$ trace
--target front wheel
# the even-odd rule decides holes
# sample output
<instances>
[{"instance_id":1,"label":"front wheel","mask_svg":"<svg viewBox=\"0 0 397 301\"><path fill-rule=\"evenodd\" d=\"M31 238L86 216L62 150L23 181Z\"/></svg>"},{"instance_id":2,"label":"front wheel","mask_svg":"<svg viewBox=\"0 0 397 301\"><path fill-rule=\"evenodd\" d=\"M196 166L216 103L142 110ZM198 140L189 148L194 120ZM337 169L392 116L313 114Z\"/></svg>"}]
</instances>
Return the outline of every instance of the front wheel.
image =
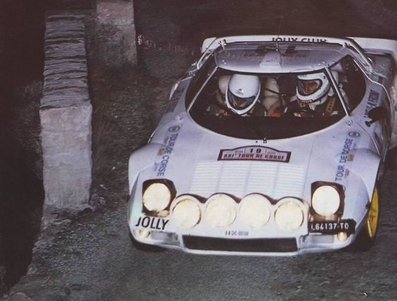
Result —
<instances>
[{"instance_id":1,"label":"front wheel","mask_svg":"<svg viewBox=\"0 0 397 301\"><path fill-rule=\"evenodd\" d=\"M353 244L353 250L361 252L369 250L373 245L375 241L379 226L380 214L380 203L379 190L377 186L374 190L370 205L369 204L368 214L366 219L365 224L361 230L358 234L356 239Z\"/></svg>"}]
</instances>

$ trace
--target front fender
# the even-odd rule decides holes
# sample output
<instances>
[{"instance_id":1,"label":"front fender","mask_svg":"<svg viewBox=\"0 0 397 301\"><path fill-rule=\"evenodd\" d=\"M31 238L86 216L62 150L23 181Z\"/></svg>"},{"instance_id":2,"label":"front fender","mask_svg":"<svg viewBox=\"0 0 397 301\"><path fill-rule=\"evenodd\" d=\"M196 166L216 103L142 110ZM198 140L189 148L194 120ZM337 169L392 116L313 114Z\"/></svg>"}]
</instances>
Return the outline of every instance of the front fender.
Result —
<instances>
[{"instance_id":1,"label":"front fender","mask_svg":"<svg viewBox=\"0 0 397 301\"><path fill-rule=\"evenodd\" d=\"M354 155L354 163L352 167L355 175L361 179L364 185L367 194L370 199L378 179L380 173L381 161L381 157L376 153L368 149L358 149Z\"/></svg>"},{"instance_id":2,"label":"front fender","mask_svg":"<svg viewBox=\"0 0 397 301\"><path fill-rule=\"evenodd\" d=\"M129 194L131 194L134 184L138 176L141 171L147 168L155 162L155 158L161 145L157 143L150 143L134 151L130 156L128 166L128 174L129 190Z\"/></svg>"}]
</instances>

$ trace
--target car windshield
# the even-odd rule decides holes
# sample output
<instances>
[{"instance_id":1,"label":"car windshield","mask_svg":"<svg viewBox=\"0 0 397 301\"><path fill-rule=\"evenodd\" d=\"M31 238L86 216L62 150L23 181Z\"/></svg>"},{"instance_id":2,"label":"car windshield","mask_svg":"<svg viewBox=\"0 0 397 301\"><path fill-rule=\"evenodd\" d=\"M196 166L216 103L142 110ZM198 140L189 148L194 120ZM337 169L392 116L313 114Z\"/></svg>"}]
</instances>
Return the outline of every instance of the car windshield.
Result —
<instances>
[{"instance_id":1,"label":"car windshield","mask_svg":"<svg viewBox=\"0 0 397 301\"><path fill-rule=\"evenodd\" d=\"M334 124L340 120L355 108L361 100L365 91L365 81L364 76L351 57L346 57L329 68L320 69L314 72L294 73L247 73L232 71L221 68L215 63L209 61L195 77L192 81L187 101L192 118L199 124L208 129L221 134L238 138L251 139L279 139L299 136L321 130ZM235 99L239 99L240 106L235 106ZM247 105L243 105L246 98Z\"/></svg>"}]
</instances>

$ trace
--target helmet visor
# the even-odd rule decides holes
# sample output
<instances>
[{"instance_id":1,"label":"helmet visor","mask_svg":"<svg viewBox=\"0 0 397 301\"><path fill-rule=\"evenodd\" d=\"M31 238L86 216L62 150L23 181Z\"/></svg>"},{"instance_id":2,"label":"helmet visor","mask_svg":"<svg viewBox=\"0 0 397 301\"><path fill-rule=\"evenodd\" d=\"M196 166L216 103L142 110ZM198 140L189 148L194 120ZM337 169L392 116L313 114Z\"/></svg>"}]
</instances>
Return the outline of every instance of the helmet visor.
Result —
<instances>
[{"instance_id":1,"label":"helmet visor","mask_svg":"<svg viewBox=\"0 0 397 301\"><path fill-rule=\"evenodd\" d=\"M299 79L298 82L298 91L301 95L308 96L313 94L320 89L322 85L322 81L318 79L308 80L303 80Z\"/></svg>"},{"instance_id":2,"label":"helmet visor","mask_svg":"<svg viewBox=\"0 0 397 301\"><path fill-rule=\"evenodd\" d=\"M230 90L227 91L228 95L229 102L232 107L237 110L242 110L250 106L255 100L256 96L248 97L239 97L230 92Z\"/></svg>"}]
</instances>

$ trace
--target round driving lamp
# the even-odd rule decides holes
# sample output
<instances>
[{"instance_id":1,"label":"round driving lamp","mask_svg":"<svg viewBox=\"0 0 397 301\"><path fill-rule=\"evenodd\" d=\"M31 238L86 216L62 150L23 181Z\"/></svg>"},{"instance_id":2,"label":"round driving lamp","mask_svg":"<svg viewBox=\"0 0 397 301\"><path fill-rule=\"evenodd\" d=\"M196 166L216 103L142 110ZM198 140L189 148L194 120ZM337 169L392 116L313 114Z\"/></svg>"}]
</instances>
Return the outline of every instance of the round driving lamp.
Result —
<instances>
[{"instance_id":1,"label":"round driving lamp","mask_svg":"<svg viewBox=\"0 0 397 301\"><path fill-rule=\"evenodd\" d=\"M259 228L265 225L269 221L271 213L270 212L270 207L271 205L269 200L265 196L258 194L251 194L244 197L241 201L239 207L239 220L243 223L247 225L252 228Z\"/></svg>"},{"instance_id":2,"label":"round driving lamp","mask_svg":"<svg viewBox=\"0 0 397 301\"><path fill-rule=\"evenodd\" d=\"M205 217L206 221L209 225L213 227L220 228L228 226L233 223L236 217L237 213L237 205L232 197L225 194L213 194L207 201L205 212Z\"/></svg>"},{"instance_id":3,"label":"round driving lamp","mask_svg":"<svg viewBox=\"0 0 397 301\"><path fill-rule=\"evenodd\" d=\"M299 200L290 199L285 201L280 204L276 210L275 215L275 220L278 227L284 231L294 231L300 228L303 223L304 219L304 214L303 210L299 204Z\"/></svg>"},{"instance_id":4,"label":"round driving lamp","mask_svg":"<svg viewBox=\"0 0 397 301\"><path fill-rule=\"evenodd\" d=\"M324 185L317 188L314 192L312 196L312 207L315 212L320 215L325 216L330 216L334 214L338 211L341 202L340 195L336 188L328 185Z\"/></svg>"},{"instance_id":5,"label":"round driving lamp","mask_svg":"<svg viewBox=\"0 0 397 301\"><path fill-rule=\"evenodd\" d=\"M187 195L183 196L177 198L173 203L172 212L172 219L178 227L188 229L186 228L191 228L195 226L200 222L201 216L201 212L199 202L196 198L192 196Z\"/></svg>"},{"instance_id":6,"label":"round driving lamp","mask_svg":"<svg viewBox=\"0 0 397 301\"><path fill-rule=\"evenodd\" d=\"M167 208L171 200L171 192L170 190L165 184L161 183L154 183L149 185L146 189L143 194L143 203L145 207L148 211L155 211L157 212L163 210Z\"/></svg>"}]
</instances>

